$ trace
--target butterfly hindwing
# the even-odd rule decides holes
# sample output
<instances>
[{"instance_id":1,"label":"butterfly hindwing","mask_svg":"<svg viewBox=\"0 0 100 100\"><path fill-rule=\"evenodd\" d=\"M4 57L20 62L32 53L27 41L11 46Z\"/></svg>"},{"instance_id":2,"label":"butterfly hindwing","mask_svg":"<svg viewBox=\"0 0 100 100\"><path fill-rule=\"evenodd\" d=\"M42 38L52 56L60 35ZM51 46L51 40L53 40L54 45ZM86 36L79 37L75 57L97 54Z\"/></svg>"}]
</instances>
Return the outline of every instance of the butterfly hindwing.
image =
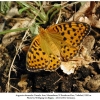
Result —
<instances>
[{"instance_id":1,"label":"butterfly hindwing","mask_svg":"<svg viewBox=\"0 0 100 100\"><path fill-rule=\"evenodd\" d=\"M61 48L60 53L62 62L63 61L67 61L73 58L77 53L79 49L79 47L72 47L67 45L63 45Z\"/></svg>"}]
</instances>

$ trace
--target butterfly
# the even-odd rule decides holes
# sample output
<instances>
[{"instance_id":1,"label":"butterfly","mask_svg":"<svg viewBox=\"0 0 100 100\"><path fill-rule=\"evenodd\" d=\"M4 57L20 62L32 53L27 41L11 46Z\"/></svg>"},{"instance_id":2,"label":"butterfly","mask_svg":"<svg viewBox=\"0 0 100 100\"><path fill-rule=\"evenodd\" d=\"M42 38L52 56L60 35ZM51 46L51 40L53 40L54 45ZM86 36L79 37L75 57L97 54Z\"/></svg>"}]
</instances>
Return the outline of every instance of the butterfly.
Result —
<instances>
[{"instance_id":1,"label":"butterfly","mask_svg":"<svg viewBox=\"0 0 100 100\"><path fill-rule=\"evenodd\" d=\"M39 28L39 33L33 40L30 46L26 56L26 62L27 70L33 72L41 70L50 71L54 71L59 68L60 64L61 66L61 61L63 61L65 62L73 58L78 52L80 48L80 44L81 44L84 38L90 31L90 25L86 24L88 23L81 22L77 22L73 21L74 22L69 22L58 24L52 25L46 28L47 29L41 28Z\"/></svg>"}]
</instances>

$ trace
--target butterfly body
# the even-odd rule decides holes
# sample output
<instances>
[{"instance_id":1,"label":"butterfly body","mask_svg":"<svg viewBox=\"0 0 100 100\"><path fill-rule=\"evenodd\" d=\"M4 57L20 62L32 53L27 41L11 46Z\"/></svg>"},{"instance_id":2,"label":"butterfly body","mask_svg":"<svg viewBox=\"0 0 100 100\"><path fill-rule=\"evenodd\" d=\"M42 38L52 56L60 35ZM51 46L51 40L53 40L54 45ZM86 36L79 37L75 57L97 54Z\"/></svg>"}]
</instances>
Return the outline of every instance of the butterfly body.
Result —
<instances>
[{"instance_id":1,"label":"butterfly body","mask_svg":"<svg viewBox=\"0 0 100 100\"><path fill-rule=\"evenodd\" d=\"M88 24L80 22L66 22L68 23L64 23L52 25L45 29L41 28L39 30L39 35L36 36L32 42L28 51L26 59L26 65L28 70L31 71L44 70L49 71L53 71L60 67L61 61L67 61L74 57L77 53L79 49L80 45L84 38L89 32L90 30L90 26Z\"/></svg>"}]
</instances>

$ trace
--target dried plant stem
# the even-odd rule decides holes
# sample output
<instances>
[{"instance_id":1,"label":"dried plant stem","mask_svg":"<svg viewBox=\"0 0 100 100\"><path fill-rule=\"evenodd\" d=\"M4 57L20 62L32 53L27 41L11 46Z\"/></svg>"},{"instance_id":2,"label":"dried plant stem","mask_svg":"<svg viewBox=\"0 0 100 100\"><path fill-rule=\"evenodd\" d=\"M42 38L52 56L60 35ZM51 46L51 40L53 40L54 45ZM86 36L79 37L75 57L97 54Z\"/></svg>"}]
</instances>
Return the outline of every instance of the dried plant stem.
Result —
<instances>
[{"instance_id":1,"label":"dried plant stem","mask_svg":"<svg viewBox=\"0 0 100 100\"><path fill-rule=\"evenodd\" d=\"M29 29L28 29L25 34L23 38L22 37L22 41L19 46L17 50L16 48L16 53L11 64L11 65L8 76L7 88L7 92L11 91L10 90L10 78L12 67L13 69L15 59L21 49L23 42L28 35L29 33ZM33 24L34 21L35 23L34 18L33 20L30 24L29 26Z\"/></svg>"},{"instance_id":2,"label":"dried plant stem","mask_svg":"<svg viewBox=\"0 0 100 100\"><path fill-rule=\"evenodd\" d=\"M22 41L19 46L19 47L16 51L16 53L11 64L11 66L9 70L8 78L7 87L7 92L9 92L10 88L10 78L12 67L13 69L14 62L16 58L16 57L21 49L23 42L27 36L29 29L28 29L26 33L22 39Z\"/></svg>"},{"instance_id":3,"label":"dried plant stem","mask_svg":"<svg viewBox=\"0 0 100 100\"><path fill-rule=\"evenodd\" d=\"M15 87L11 85L10 84L11 88L13 88L19 92L21 90L19 90Z\"/></svg>"},{"instance_id":4,"label":"dried plant stem","mask_svg":"<svg viewBox=\"0 0 100 100\"><path fill-rule=\"evenodd\" d=\"M57 25L61 16L61 11L60 9L59 15L57 19L56 23Z\"/></svg>"}]
</instances>

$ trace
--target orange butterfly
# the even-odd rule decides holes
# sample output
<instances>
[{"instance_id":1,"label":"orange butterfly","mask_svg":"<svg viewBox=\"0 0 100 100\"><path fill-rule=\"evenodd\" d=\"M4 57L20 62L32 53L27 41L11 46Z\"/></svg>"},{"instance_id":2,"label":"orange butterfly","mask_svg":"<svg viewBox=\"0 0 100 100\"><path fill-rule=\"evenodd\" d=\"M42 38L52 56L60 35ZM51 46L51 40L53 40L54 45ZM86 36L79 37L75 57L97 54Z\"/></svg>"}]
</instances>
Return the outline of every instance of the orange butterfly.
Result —
<instances>
[{"instance_id":1,"label":"orange butterfly","mask_svg":"<svg viewBox=\"0 0 100 100\"><path fill-rule=\"evenodd\" d=\"M65 23L64 23L52 25L45 29L41 28L39 30L39 35L36 36L32 42L28 51L26 58L26 62L27 70L32 71L44 70L49 71L55 71L60 65L62 60L63 61L67 61L73 58L77 53L79 49L80 45L84 38L89 32L90 30L90 26L88 24L81 22L67 22Z\"/></svg>"}]
</instances>

